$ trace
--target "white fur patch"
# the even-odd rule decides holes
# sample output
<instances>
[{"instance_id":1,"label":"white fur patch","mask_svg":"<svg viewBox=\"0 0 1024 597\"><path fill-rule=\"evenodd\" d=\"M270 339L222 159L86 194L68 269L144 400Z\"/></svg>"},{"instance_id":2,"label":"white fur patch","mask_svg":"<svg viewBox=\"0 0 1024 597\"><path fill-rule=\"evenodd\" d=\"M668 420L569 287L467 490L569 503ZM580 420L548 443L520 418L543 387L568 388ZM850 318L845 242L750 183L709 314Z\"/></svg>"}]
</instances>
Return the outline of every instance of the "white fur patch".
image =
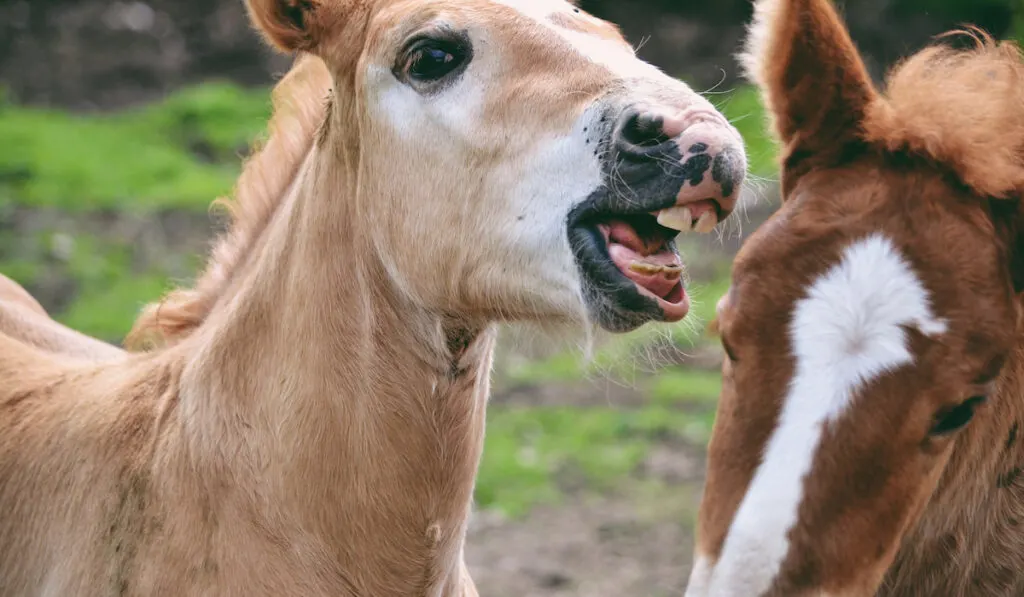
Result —
<instances>
[{"instance_id":1,"label":"white fur patch","mask_svg":"<svg viewBox=\"0 0 1024 597\"><path fill-rule=\"evenodd\" d=\"M708 594L713 569L711 561L707 556L698 554L695 559L686 590L685 597L703 597Z\"/></svg>"},{"instance_id":2,"label":"white fur patch","mask_svg":"<svg viewBox=\"0 0 1024 597\"><path fill-rule=\"evenodd\" d=\"M478 128L487 93L483 81L477 76L463 76L443 94L426 99L410 87L397 82L389 69L374 65L368 69L367 78L373 84L367 87L377 94L376 101L370 101L371 106L379 109L384 114L401 138L405 140L421 138L425 135L442 133L456 138L471 140ZM475 70L479 66L471 63L470 68Z\"/></svg>"},{"instance_id":3,"label":"white fur patch","mask_svg":"<svg viewBox=\"0 0 1024 597\"><path fill-rule=\"evenodd\" d=\"M751 23L748 27L744 48L739 57L746 77L764 89L766 85L761 76L764 61L771 60L772 56L767 55L767 49L769 45L772 33L772 25L778 21L780 9L784 3L779 0L757 0L754 5L754 14Z\"/></svg>"},{"instance_id":4,"label":"white fur patch","mask_svg":"<svg viewBox=\"0 0 1024 597\"><path fill-rule=\"evenodd\" d=\"M932 314L928 292L889 238L875 234L853 244L844 251L841 261L810 285L805 297L796 303L789 330L796 369L777 424L758 469L732 523L719 560L712 574L707 597L755 597L768 591L789 550L788 532L794 526L803 495L805 477L810 473L824 425L838 419L849 406L858 389L883 374L914 362L902 326L916 327L921 333L932 336L946 332L947 324Z\"/></svg>"}]
</instances>

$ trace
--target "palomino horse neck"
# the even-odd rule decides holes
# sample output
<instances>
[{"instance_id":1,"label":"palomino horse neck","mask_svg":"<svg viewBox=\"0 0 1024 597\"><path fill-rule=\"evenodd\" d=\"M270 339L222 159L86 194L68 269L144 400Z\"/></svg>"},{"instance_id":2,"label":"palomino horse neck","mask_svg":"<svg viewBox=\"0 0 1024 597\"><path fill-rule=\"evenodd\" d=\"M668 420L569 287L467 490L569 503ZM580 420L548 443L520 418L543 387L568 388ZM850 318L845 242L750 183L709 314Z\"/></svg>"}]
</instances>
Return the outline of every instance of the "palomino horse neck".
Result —
<instances>
[{"instance_id":1,"label":"palomino horse neck","mask_svg":"<svg viewBox=\"0 0 1024 597\"><path fill-rule=\"evenodd\" d=\"M154 350L96 364L36 350L5 329L0 336L0 471L0 595L362 595L468 597L476 594L461 557L480 449L495 325L506 320L553 324L589 320L613 332L685 317L689 304L674 238L679 231L709 232L733 210L746 167L741 139L720 113L686 86L639 60L615 28L564 2L523 0L248 0L252 20L274 46L304 55L277 89L270 138L244 170L231 206L233 221L194 288L176 292L144 314L135 330L163 339Z\"/></svg>"},{"instance_id":2,"label":"palomino horse neck","mask_svg":"<svg viewBox=\"0 0 1024 597\"><path fill-rule=\"evenodd\" d=\"M238 277L229 300L175 350L195 349L183 376L183 400L196 415L187 432L202 454L216 454L216 447L238 440L229 430L235 421L247 421L249 440L257 450L244 456L253 462L276 463L255 478L239 479L239 491L267 503L288 504L287 514L260 523L293 540L296 528L316 539L327 573L346 578L356 594L459 594L463 585L460 557L476 468L482 447L485 407L494 335L493 326L467 328L409 302L389 280L382 265L367 257L365 238L346 199L354 190L354 173L337 167L338 153L352 146L332 136L349 134L352 128L328 124L321 147L312 150L279 214L270 221L247 273ZM323 221L332 222L329 236L324 236ZM355 155L344 155L342 162L355 163ZM236 507L231 500L218 500L226 508ZM343 102L335 101L334 111L345 110Z\"/></svg>"},{"instance_id":3,"label":"palomino horse neck","mask_svg":"<svg viewBox=\"0 0 1024 597\"><path fill-rule=\"evenodd\" d=\"M1019 200L1024 192L1024 61L1018 48L974 31L965 50L935 45L908 59L891 74L884 93L875 90L845 28L828 0L761 0L746 57L752 76L760 84L782 147L784 205L743 247L734 263L733 284L719 305L718 326L726 352L723 391L709 454L706 493L699 517L698 555L688 597L985 595L1007 597L1024 593L1024 489L1019 427L1024 417L1023 238Z\"/></svg>"}]
</instances>

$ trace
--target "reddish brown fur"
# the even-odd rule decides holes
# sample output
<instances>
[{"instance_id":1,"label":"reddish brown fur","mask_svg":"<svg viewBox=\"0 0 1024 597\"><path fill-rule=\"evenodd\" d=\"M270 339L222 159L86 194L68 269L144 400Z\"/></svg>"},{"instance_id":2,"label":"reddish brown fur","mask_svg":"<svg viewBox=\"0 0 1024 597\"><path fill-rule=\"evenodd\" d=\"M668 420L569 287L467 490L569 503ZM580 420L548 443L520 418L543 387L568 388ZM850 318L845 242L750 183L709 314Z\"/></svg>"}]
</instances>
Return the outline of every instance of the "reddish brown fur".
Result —
<instances>
[{"instance_id":1,"label":"reddish brown fur","mask_svg":"<svg viewBox=\"0 0 1024 597\"><path fill-rule=\"evenodd\" d=\"M962 51L946 46L931 47L915 55L896 68L889 78L886 90L886 101L873 103L863 124L865 140L884 146L889 151L906 151L925 156L952 169L963 182L982 197L1017 198L1024 187L1024 64L1019 46L1011 42L996 42L985 33L971 31L976 47L970 51Z\"/></svg>"},{"instance_id":2,"label":"reddish brown fur","mask_svg":"<svg viewBox=\"0 0 1024 597\"><path fill-rule=\"evenodd\" d=\"M864 389L849 412L826 429L805 487L797 525L788 535L790 550L768 595L1009 596L1024 593L1024 478L1024 451L1017 433L1024 418L1024 349L1020 279L1019 201L1024 192L1024 63L1019 48L975 32L973 48L932 47L917 54L893 70L884 95L874 91L839 16L827 0L761 0L746 59L749 71L763 90L782 149L784 206L746 242L735 262L732 288L721 304L716 324L731 355L723 367L724 386L709 454L709 476L699 522L698 552L713 565L776 421L794 368L787 328L794 303L850 242L879 231L895 241L931 294L935 311L950 322L950 330L935 342L911 333L915 365L886 375ZM982 383L1005 363L994 390L967 428L951 438L930 438L927 432L939 412L987 389Z\"/></svg>"},{"instance_id":3,"label":"reddish brown fur","mask_svg":"<svg viewBox=\"0 0 1024 597\"><path fill-rule=\"evenodd\" d=\"M763 89L762 95L774 133L783 145L780 158L785 167L782 176L782 191L785 196L791 187L790 179L836 158L857 135L856 125L877 95L870 85L870 78L863 64L856 56L853 44L835 11L830 8L822 10L817 0L763 1L756 5L758 24L751 29L746 52L741 58L748 76Z\"/></svg>"}]
</instances>

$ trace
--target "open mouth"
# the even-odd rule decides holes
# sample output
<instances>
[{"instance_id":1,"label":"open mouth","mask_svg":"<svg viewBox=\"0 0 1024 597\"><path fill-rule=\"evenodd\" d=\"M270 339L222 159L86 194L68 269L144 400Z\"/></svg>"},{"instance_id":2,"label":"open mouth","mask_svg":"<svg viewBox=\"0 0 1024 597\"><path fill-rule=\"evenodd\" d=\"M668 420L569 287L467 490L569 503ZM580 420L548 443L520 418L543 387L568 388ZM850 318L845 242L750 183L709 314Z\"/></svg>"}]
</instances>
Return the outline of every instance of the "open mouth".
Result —
<instances>
[{"instance_id":1,"label":"open mouth","mask_svg":"<svg viewBox=\"0 0 1024 597\"><path fill-rule=\"evenodd\" d=\"M650 320L673 322L682 320L689 311L690 301L685 288L685 267L676 247L675 239L680 232L710 233L718 222L717 206L713 200L702 200L682 206L675 206L649 212L627 213L596 209L584 209L569 216L569 238L584 280L584 291L592 311L602 326L615 331L623 331L635 328Z\"/></svg>"}]
</instances>

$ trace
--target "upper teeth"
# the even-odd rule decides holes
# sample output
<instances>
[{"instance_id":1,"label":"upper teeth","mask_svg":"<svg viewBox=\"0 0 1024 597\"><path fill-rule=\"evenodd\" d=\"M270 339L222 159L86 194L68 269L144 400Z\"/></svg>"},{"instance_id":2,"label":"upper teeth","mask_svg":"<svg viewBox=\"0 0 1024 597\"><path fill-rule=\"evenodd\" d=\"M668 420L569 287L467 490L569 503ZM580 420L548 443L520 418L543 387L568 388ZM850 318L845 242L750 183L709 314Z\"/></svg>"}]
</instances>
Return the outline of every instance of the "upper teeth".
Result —
<instances>
[{"instance_id":1,"label":"upper teeth","mask_svg":"<svg viewBox=\"0 0 1024 597\"><path fill-rule=\"evenodd\" d=\"M717 216L713 210L709 210L703 213L698 220L694 221L690 208L686 206L678 206L662 210L658 213L657 218L658 223L666 227L682 232L687 232L694 231L703 234L710 233L718 223Z\"/></svg>"},{"instance_id":2,"label":"upper teeth","mask_svg":"<svg viewBox=\"0 0 1024 597\"><path fill-rule=\"evenodd\" d=\"M716 213L712 210L709 210L702 214L694 228L695 231L702 234L708 234L714 229L718 222Z\"/></svg>"}]
</instances>

